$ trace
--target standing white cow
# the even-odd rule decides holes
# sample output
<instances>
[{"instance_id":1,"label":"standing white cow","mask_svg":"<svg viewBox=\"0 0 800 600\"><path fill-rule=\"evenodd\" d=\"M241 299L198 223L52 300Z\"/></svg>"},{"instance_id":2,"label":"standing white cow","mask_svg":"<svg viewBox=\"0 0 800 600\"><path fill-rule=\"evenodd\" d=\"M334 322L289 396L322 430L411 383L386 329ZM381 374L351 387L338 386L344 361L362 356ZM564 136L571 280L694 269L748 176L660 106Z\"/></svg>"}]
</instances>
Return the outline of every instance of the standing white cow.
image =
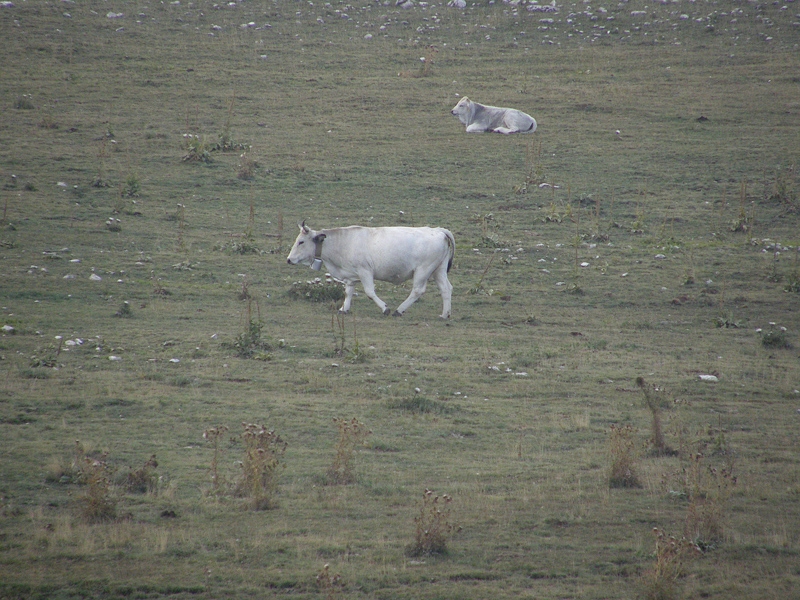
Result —
<instances>
[{"instance_id":1,"label":"standing white cow","mask_svg":"<svg viewBox=\"0 0 800 600\"><path fill-rule=\"evenodd\" d=\"M451 232L442 228L416 227L380 227L376 228L353 226L313 231L303 223L299 224L300 232L287 258L288 264L303 264L318 269L323 261L331 276L346 283L344 302L340 312L349 312L356 282L360 280L367 294L387 316L391 309L375 294L374 280L387 281L396 285L413 278L412 292L395 312L394 316L400 316L425 292L428 280L433 277L440 291L443 302L442 318L450 318L452 289L447 274L454 259L455 241Z\"/></svg>"},{"instance_id":2,"label":"standing white cow","mask_svg":"<svg viewBox=\"0 0 800 600\"><path fill-rule=\"evenodd\" d=\"M457 116L466 127L466 132L473 133L493 132L505 134L516 133L532 133L537 129L537 124L534 118L523 112L515 109L490 106L471 101L468 97L464 96L451 111L452 115Z\"/></svg>"}]
</instances>

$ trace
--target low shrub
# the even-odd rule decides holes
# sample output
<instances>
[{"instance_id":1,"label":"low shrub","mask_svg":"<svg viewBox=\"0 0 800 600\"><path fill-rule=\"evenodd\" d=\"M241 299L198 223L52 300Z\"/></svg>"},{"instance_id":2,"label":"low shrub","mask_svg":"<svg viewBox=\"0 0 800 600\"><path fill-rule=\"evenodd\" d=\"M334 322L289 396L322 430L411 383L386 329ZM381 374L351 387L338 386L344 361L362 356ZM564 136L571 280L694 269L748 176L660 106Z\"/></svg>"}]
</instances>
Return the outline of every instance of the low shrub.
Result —
<instances>
[{"instance_id":1,"label":"low shrub","mask_svg":"<svg viewBox=\"0 0 800 600\"><path fill-rule=\"evenodd\" d=\"M345 292L343 285L328 277L324 279L317 277L315 279L303 282L294 282L288 292L289 297L296 300L302 299L314 302L332 302L337 303L344 300Z\"/></svg>"}]
</instances>

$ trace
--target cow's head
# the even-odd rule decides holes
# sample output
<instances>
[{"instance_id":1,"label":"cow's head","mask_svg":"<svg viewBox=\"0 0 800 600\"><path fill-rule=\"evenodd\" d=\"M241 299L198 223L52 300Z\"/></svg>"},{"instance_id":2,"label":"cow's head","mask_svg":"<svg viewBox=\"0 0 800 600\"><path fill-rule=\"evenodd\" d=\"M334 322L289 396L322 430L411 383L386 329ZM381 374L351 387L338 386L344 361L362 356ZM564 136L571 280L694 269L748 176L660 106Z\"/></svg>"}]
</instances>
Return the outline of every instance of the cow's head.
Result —
<instances>
[{"instance_id":1,"label":"cow's head","mask_svg":"<svg viewBox=\"0 0 800 600\"><path fill-rule=\"evenodd\" d=\"M451 111L451 114L459 118L462 123L467 124L472 111L472 103L467 96L463 96Z\"/></svg>"},{"instance_id":2,"label":"cow's head","mask_svg":"<svg viewBox=\"0 0 800 600\"><path fill-rule=\"evenodd\" d=\"M312 265L317 252L316 248L326 237L325 233L316 232L307 227L304 221L298 224L300 232L287 258L287 264L303 264L308 266Z\"/></svg>"}]
</instances>

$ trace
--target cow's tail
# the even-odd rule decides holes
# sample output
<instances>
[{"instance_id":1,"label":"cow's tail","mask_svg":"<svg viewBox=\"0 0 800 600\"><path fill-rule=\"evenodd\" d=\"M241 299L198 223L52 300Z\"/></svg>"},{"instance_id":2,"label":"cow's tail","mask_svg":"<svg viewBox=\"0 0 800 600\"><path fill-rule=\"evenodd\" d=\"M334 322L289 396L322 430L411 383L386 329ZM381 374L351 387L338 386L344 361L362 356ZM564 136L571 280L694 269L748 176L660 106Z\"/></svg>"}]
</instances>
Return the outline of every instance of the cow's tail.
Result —
<instances>
[{"instance_id":1,"label":"cow's tail","mask_svg":"<svg viewBox=\"0 0 800 600\"><path fill-rule=\"evenodd\" d=\"M450 231L445 229L444 231L449 249L449 256L447 268L447 272L449 273L453 263L455 251L455 240L453 235Z\"/></svg>"}]
</instances>

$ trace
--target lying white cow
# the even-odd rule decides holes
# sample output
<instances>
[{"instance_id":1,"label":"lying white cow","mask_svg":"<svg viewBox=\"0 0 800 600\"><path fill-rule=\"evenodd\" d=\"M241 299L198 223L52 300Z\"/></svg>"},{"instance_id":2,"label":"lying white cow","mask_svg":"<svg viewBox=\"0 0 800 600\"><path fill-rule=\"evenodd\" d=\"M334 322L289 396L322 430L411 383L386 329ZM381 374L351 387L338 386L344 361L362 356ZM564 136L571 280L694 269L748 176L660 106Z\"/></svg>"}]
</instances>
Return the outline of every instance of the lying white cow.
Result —
<instances>
[{"instance_id":1,"label":"lying white cow","mask_svg":"<svg viewBox=\"0 0 800 600\"><path fill-rule=\"evenodd\" d=\"M537 124L534 118L524 112L514 109L489 106L474 102L465 96L456 105L451 111L452 115L457 116L466 127L466 132L473 133L493 132L505 134L516 133L531 133L536 130Z\"/></svg>"},{"instance_id":2,"label":"lying white cow","mask_svg":"<svg viewBox=\"0 0 800 600\"><path fill-rule=\"evenodd\" d=\"M374 228L355 226L327 229L316 231L309 229L304 222L299 225L300 232L287 258L288 264L303 264L318 269L323 261L331 276L346 283L344 303L340 311L349 312L356 282L360 280L367 294L387 316L391 309L375 294L374 279L398 284L413 278L413 286L410 295L395 311L394 316L400 316L425 292L428 279L433 277L440 291L443 302L442 318L450 318L452 287L447 276L454 257L455 241L451 232L442 228L416 227L384 227Z\"/></svg>"}]
</instances>

